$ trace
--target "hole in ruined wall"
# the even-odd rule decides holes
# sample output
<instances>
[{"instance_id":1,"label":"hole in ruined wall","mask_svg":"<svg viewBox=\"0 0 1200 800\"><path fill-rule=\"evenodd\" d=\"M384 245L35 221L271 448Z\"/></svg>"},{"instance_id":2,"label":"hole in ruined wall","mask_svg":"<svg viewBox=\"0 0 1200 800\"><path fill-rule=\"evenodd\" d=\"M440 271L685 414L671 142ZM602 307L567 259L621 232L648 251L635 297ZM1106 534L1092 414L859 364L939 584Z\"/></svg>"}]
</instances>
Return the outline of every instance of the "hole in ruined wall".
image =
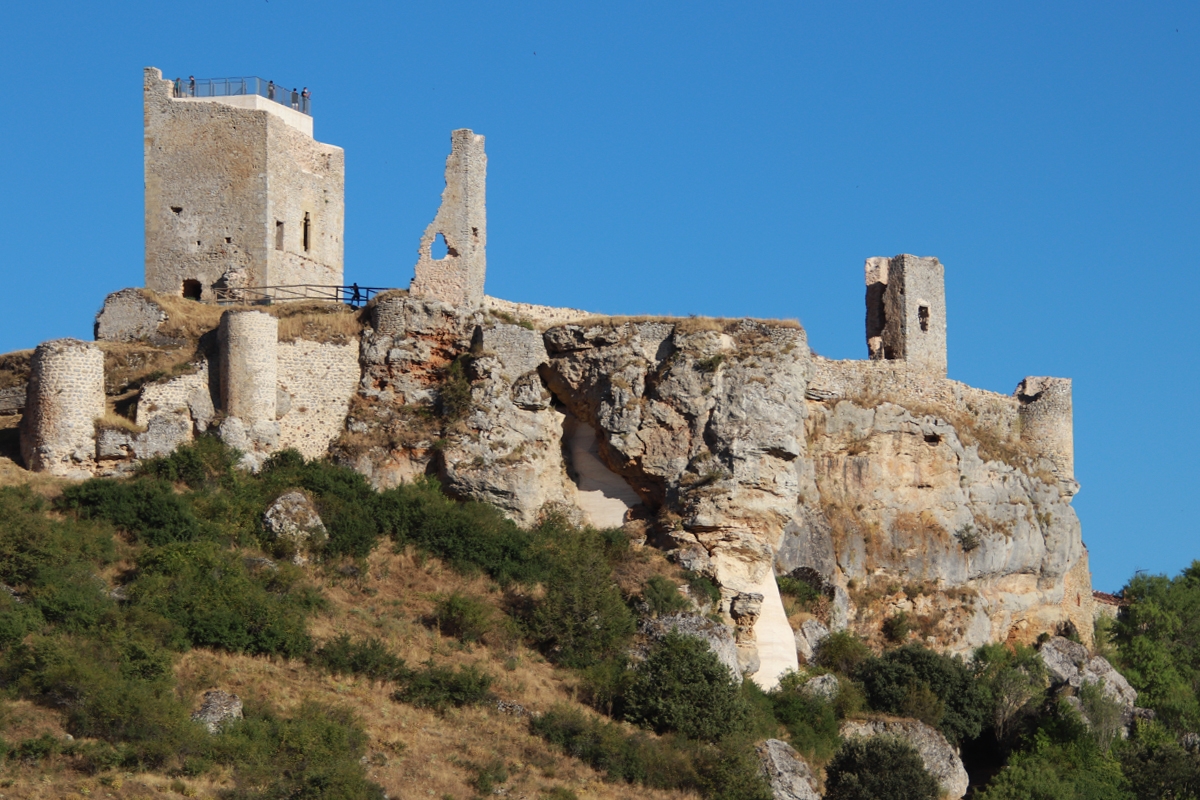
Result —
<instances>
[{"instance_id":1,"label":"hole in ruined wall","mask_svg":"<svg viewBox=\"0 0 1200 800\"><path fill-rule=\"evenodd\" d=\"M479 232L477 227L472 227L472 234L473 238L478 239Z\"/></svg>"},{"instance_id":2,"label":"hole in ruined wall","mask_svg":"<svg viewBox=\"0 0 1200 800\"><path fill-rule=\"evenodd\" d=\"M309 212L305 212L304 216L302 236L303 244L303 248L306 252L310 250L311 221Z\"/></svg>"},{"instance_id":3,"label":"hole in ruined wall","mask_svg":"<svg viewBox=\"0 0 1200 800\"><path fill-rule=\"evenodd\" d=\"M284 249L284 222L280 221L276 221L275 240L275 249L280 251Z\"/></svg>"},{"instance_id":4,"label":"hole in ruined wall","mask_svg":"<svg viewBox=\"0 0 1200 800\"><path fill-rule=\"evenodd\" d=\"M442 260L446 258L449 252L449 248L443 233L438 233L433 241L431 245L431 258L435 260Z\"/></svg>"},{"instance_id":5,"label":"hole in ruined wall","mask_svg":"<svg viewBox=\"0 0 1200 800\"><path fill-rule=\"evenodd\" d=\"M183 209L179 206L171 206L171 210L175 215L180 215Z\"/></svg>"},{"instance_id":6,"label":"hole in ruined wall","mask_svg":"<svg viewBox=\"0 0 1200 800\"><path fill-rule=\"evenodd\" d=\"M922 304L918 306L918 319L921 331L928 332L929 328L930 312L929 306Z\"/></svg>"},{"instance_id":7,"label":"hole in ruined wall","mask_svg":"<svg viewBox=\"0 0 1200 800\"><path fill-rule=\"evenodd\" d=\"M182 295L185 299L200 300L202 296L202 288L201 284L198 280L190 279L185 279L182 284Z\"/></svg>"},{"instance_id":8,"label":"hole in ruined wall","mask_svg":"<svg viewBox=\"0 0 1200 800\"><path fill-rule=\"evenodd\" d=\"M227 244L231 244L232 242L232 238L230 237L225 237L225 243Z\"/></svg>"},{"instance_id":9,"label":"hole in ruined wall","mask_svg":"<svg viewBox=\"0 0 1200 800\"><path fill-rule=\"evenodd\" d=\"M924 434L924 442L935 445L941 443L941 435L934 433L929 434Z\"/></svg>"}]
</instances>

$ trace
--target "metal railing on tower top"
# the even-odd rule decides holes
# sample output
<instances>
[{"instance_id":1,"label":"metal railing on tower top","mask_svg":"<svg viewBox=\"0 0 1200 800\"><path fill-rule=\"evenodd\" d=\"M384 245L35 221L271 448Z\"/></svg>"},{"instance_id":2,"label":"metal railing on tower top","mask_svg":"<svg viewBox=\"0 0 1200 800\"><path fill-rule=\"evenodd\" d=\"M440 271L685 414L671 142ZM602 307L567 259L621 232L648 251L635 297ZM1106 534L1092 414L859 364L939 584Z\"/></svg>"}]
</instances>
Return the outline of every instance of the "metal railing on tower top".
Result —
<instances>
[{"instance_id":1,"label":"metal railing on tower top","mask_svg":"<svg viewBox=\"0 0 1200 800\"><path fill-rule=\"evenodd\" d=\"M253 76L249 77L202 79L189 78L185 79L176 78L173 82L173 92L176 97L209 97L213 98L252 95L258 95L311 116L312 112L311 96L306 87L302 89L293 88L287 89L270 81Z\"/></svg>"},{"instance_id":2,"label":"metal railing on tower top","mask_svg":"<svg viewBox=\"0 0 1200 800\"><path fill-rule=\"evenodd\" d=\"M245 287L214 287L212 300L219 304L259 304L268 305L276 303L302 301L323 301L343 303L359 308L376 295L391 290L384 287L366 287L353 284L349 286L324 285L249 286Z\"/></svg>"}]
</instances>

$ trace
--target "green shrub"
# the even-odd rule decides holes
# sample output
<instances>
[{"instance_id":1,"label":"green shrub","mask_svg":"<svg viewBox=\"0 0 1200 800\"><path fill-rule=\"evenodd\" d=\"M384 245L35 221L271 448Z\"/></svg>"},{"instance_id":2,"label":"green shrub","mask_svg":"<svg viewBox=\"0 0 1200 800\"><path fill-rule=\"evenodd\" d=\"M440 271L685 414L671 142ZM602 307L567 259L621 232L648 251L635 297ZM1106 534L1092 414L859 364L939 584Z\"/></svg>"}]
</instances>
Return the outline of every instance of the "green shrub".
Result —
<instances>
[{"instance_id":1,"label":"green shrub","mask_svg":"<svg viewBox=\"0 0 1200 800\"><path fill-rule=\"evenodd\" d=\"M940 793L939 784L926 770L919 754L911 745L892 737L874 737L866 739L849 739L840 749L826 768L826 800L937 800Z\"/></svg>"},{"instance_id":2,"label":"green shrub","mask_svg":"<svg viewBox=\"0 0 1200 800\"><path fill-rule=\"evenodd\" d=\"M838 717L833 704L803 691L803 679L792 673L781 680L780 685L770 694L775 718L788 729L792 746L810 761L821 762L827 761L837 749L840 742ZM842 680L843 685L850 683Z\"/></svg>"},{"instance_id":3,"label":"green shrub","mask_svg":"<svg viewBox=\"0 0 1200 800\"><path fill-rule=\"evenodd\" d=\"M481 641L496 625L495 610L483 600L457 591L437 598L433 617L440 631L464 642L473 643Z\"/></svg>"},{"instance_id":4,"label":"green shrub","mask_svg":"<svg viewBox=\"0 0 1200 800\"><path fill-rule=\"evenodd\" d=\"M1036 735L1030 751L1014 753L1007 764L978 796L982 800L1128 800L1141 799L1155 795L1133 795L1128 790L1128 783L1117 761L1101 753L1092 739L1080 729L1078 738L1071 741L1055 741L1043 732ZM1165 795L1174 798L1188 795Z\"/></svg>"},{"instance_id":5,"label":"green shrub","mask_svg":"<svg viewBox=\"0 0 1200 800\"><path fill-rule=\"evenodd\" d=\"M406 678L404 687L393 693L393 699L419 707L442 712L449 708L483 704L495 699L490 690L492 678L473 665L459 667L456 671L449 668L427 664L423 669L413 672Z\"/></svg>"},{"instance_id":6,"label":"green shrub","mask_svg":"<svg viewBox=\"0 0 1200 800\"><path fill-rule=\"evenodd\" d=\"M245 719L226 728L220 737L209 737L208 747L215 761L232 765L235 788L226 795L231 800L248 800L252 798L323 800L383 800L383 789L367 779L363 759L366 753L367 736L353 713L348 709L305 702L290 719L268 711L250 711Z\"/></svg>"},{"instance_id":7,"label":"green shrub","mask_svg":"<svg viewBox=\"0 0 1200 800\"><path fill-rule=\"evenodd\" d=\"M705 576L695 572L687 571L684 576L692 596L698 603L706 598L710 606L718 604L721 599L720 590L712 580Z\"/></svg>"},{"instance_id":8,"label":"green shrub","mask_svg":"<svg viewBox=\"0 0 1200 800\"><path fill-rule=\"evenodd\" d=\"M1140 725L1136 737L1119 748L1118 753L1123 773L1128 781L1132 795L1140 800L1171 800L1200 797L1200 755L1183 749L1161 725L1152 722L1150 726ZM1156 735L1147 735L1147 728L1160 728Z\"/></svg>"},{"instance_id":9,"label":"green shrub","mask_svg":"<svg viewBox=\"0 0 1200 800\"><path fill-rule=\"evenodd\" d=\"M727 666L721 663L705 641L671 631L651 649L646 659L636 667L626 695L625 718L659 733L678 732L690 738L714 742L746 728L750 710Z\"/></svg>"},{"instance_id":10,"label":"green shrub","mask_svg":"<svg viewBox=\"0 0 1200 800\"><path fill-rule=\"evenodd\" d=\"M388 651L383 643L374 637L354 642L348 634L343 634L319 646L309 657L310 663L335 675L360 675L374 681L397 681L405 679L410 673L403 660Z\"/></svg>"},{"instance_id":11,"label":"green shrub","mask_svg":"<svg viewBox=\"0 0 1200 800\"><path fill-rule=\"evenodd\" d=\"M867 645L849 631L836 631L821 641L815 657L816 664L840 675L852 676L860 664L873 656Z\"/></svg>"},{"instance_id":12,"label":"green shrub","mask_svg":"<svg viewBox=\"0 0 1200 800\"><path fill-rule=\"evenodd\" d=\"M473 404L471 382L467 375L467 368L472 358L470 355L461 355L452 362L438 391L438 410L443 417L453 420L461 419L467 415Z\"/></svg>"},{"instance_id":13,"label":"green shrub","mask_svg":"<svg viewBox=\"0 0 1200 800\"><path fill-rule=\"evenodd\" d=\"M990 696L992 726L999 741L1005 742L1013 735L1021 720L1033 717L1037 712L1048 686L1044 663L1033 648L1021 645L1013 648L997 643L978 648L972 656L971 667L977 684L981 685Z\"/></svg>"},{"instance_id":14,"label":"green shrub","mask_svg":"<svg viewBox=\"0 0 1200 800\"><path fill-rule=\"evenodd\" d=\"M103 519L128 532L142 542L153 545L192 541L200 535L201 527L182 498L176 494L170 484L162 480L146 479L127 481L99 478L94 478L83 483L66 487L57 505L60 509L72 511L84 519Z\"/></svg>"},{"instance_id":15,"label":"green shrub","mask_svg":"<svg viewBox=\"0 0 1200 800\"><path fill-rule=\"evenodd\" d=\"M819 590L807 581L797 578L784 575L776 578L780 594L793 597L803 608L808 609L816 605L823 596Z\"/></svg>"},{"instance_id":16,"label":"green shrub","mask_svg":"<svg viewBox=\"0 0 1200 800\"><path fill-rule=\"evenodd\" d=\"M861 663L855 674L864 687L868 701L873 709L906 716L914 716L938 728L954 744L978 737L990 712L991 699L983 686L975 680L969 668L958 658L936 653L918 644L910 644L888 652L880 658L871 658Z\"/></svg>"},{"instance_id":17,"label":"green shrub","mask_svg":"<svg viewBox=\"0 0 1200 800\"><path fill-rule=\"evenodd\" d=\"M139 474L151 476L173 483L183 483L193 489L208 485L214 485L231 478L237 460L236 451L229 447L215 433L198 437L188 444L178 448L168 456L146 460L139 466Z\"/></svg>"},{"instance_id":18,"label":"green shrub","mask_svg":"<svg viewBox=\"0 0 1200 800\"><path fill-rule=\"evenodd\" d=\"M899 611L884 621L882 625L882 631L889 640L896 643L902 643L906 641L912 629L911 621L907 612L903 611Z\"/></svg>"},{"instance_id":19,"label":"green shrub","mask_svg":"<svg viewBox=\"0 0 1200 800\"><path fill-rule=\"evenodd\" d=\"M308 653L312 645L306 630L306 616L319 604L312 592L297 586L301 573L290 565L279 564L275 570L264 569L253 575L242 558L207 541L156 548L143 555L138 564L138 576L130 588L130 602L135 608L160 616L177 626L170 642L175 647L204 646L240 652L298 657Z\"/></svg>"},{"instance_id":20,"label":"green shrub","mask_svg":"<svg viewBox=\"0 0 1200 800\"><path fill-rule=\"evenodd\" d=\"M546 558L545 594L534 608L529 620L529 630L549 658L566 666L581 668L589 666L622 649L634 632L635 621L612 578L612 570L605 550L607 541L597 532L584 530L575 532L564 532L554 540Z\"/></svg>"},{"instance_id":21,"label":"green shrub","mask_svg":"<svg viewBox=\"0 0 1200 800\"><path fill-rule=\"evenodd\" d=\"M673 582L660 575L654 575L646 583L643 588L643 596L652 614L659 616L672 614L688 610L691 606Z\"/></svg>"},{"instance_id":22,"label":"green shrub","mask_svg":"<svg viewBox=\"0 0 1200 800\"><path fill-rule=\"evenodd\" d=\"M486 764L475 767L476 775L471 784L474 789L481 795L493 795L493 790L507 781L509 776L505 763L499 759L493 759Z\"/></svg>"}]
</instances>

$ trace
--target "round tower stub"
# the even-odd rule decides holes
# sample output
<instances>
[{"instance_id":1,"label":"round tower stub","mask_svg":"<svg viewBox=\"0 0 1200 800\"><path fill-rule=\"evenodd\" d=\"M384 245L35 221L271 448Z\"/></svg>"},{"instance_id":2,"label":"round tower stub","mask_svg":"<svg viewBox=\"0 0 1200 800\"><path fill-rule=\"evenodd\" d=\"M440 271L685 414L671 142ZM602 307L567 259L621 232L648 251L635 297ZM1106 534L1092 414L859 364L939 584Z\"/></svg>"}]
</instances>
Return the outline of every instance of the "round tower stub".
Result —
<instances>
[{"instance_id":1,"label":"round tower stub","mask_svg":"<svg viewBox=\"0 0 1200 800\"><path fill-rule=\"evenodd\" d=\"M259 422L274 422L276 418L278 319L268 314L255 311L229 311L222 315L219 332L222 405L227 416L237 418L250 425Z\"/></svg>"},{"instance_id":2,"label":"round tower stub","mask_svg":"<svg viewBox=\"0 0 1200 800\"><path fill-rule=\"evenodd\" d=\"M1020 404L1021 438L1036 450L1039 455L1049 459L1055 466L1061 478L1074 481L1073 458L1073 427L1072 382L1069 378L1031 377L1023 379L1014 393Z\"/></svg>"},{"instance_id":3,"label":"round tower stub","mask_svg":"<svg viewBox=\"0 0 1200 800\"><path fill-rule=\"evenodd\" d=\"M67 338L45 342L37 347L32 357L25 412L21 423L20 438L22 455L29 469L67 476L80 476L96 462L95 422L105 414L104 354L95 344Z\"/></svg>"}]
</instances>

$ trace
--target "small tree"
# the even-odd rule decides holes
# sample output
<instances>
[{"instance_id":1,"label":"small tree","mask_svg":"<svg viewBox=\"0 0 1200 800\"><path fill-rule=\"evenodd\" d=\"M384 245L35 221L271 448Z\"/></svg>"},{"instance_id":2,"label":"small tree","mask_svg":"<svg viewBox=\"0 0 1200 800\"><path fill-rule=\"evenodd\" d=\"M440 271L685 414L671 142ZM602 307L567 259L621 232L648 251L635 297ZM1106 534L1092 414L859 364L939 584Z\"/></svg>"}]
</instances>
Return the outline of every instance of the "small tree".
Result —
<instances>
[{"instance_id":1,"label":"small tree","mask_svg":"<svg viewBox=\"0 0 1200 800\"><path fill-rule=\"evenodd\" d=\"M678 732L690 738L714 742L745 727L749 717L749 710L728 667L721 663L703 640L672 631L654 646L646 660L635 668L634 677L626 696L626 718L660 733Z\"/></svg>"},{"instance_id":2,"label":"small tree","mask_svg":"<svg viewBox=\"0 0 1200 800\"><path fill-rule=\"evenodd\" d=\"M851 739L844 744L826 768L826 800L937 800L940 791L938 783L926 770L918 753L911 745L892 737L874 737L867 739Z\"/></svg>"}]
</instances>

